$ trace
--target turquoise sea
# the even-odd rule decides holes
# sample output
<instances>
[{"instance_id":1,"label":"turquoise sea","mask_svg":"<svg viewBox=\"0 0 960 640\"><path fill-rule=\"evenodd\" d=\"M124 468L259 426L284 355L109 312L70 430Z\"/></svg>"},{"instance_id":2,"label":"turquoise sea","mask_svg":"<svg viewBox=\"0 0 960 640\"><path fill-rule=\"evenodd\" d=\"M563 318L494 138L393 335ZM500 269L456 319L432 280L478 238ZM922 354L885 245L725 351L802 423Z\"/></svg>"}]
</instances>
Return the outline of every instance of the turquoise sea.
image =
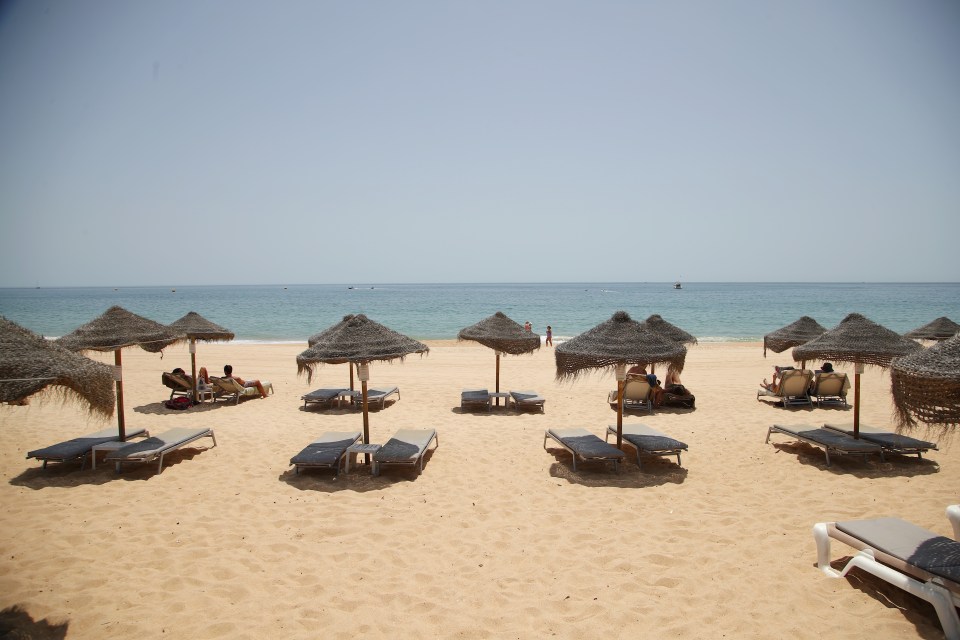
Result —
<instances>
[{"instance_id":1,"label":"turquoise sea","mask_svg":"<svg viewBox=\"0 0 960 640\"><path fill-rule=\"evenodd\" d=\"M849 313L857 312L897 332L906 332L944 315L960 323L960 283L689 283L676 290L672 283L597 283L290 285L91 288L0 288L0 314L38 333L51 337L64 335L115 305L162 323L170 323L191 310L235 332L238 342L299 342L339 321L346 314L361 313L395 330L418 339L454 339L460 330L500 310L521 324L528 320L539 335L551 324L556 340L572 337L608 319L616 311L623 310L639 321L655 313L705 341L758 341L764 335L808 314L829 329Z\"/></svg>"}]
</instances>

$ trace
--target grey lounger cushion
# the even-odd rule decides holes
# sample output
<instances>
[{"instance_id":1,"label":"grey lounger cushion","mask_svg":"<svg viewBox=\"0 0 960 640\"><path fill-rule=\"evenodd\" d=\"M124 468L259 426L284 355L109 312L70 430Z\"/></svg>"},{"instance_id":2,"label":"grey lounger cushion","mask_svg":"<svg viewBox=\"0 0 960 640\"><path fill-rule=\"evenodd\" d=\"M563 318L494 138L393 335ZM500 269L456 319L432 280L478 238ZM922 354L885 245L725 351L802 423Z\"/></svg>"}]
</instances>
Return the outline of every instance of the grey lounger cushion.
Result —
<instances>
[{"instance_id":1,"label":"grey lounger cushion","mask_svg":"<svg viewBox=\"0 0 960 640\"><path fill-rule=\"evenodd\" d=\"M44 461L44 465L48 461L56 461L63 462L81 458L90 453L93 446L107 442L118 441L119 435L117 426L42 448L28 452L26 458L35 458ZM130 438L142 435L147 432L142 428L126 430L126 438Z\"/></svg>"},{"instance_id":2,"label":"grey lounger cushion","mask_svg":"<svg viewBox=\"0 0 960 640\"><path fill-rule=\"evenodd\" d=\"M584 460L606 460L613 461L616 467L625 456L623 451L601 439L596 435L582 428L551 428L546 431L545 438L549 437L559 443L572 454L574 470L576 470L576 460L578 456Z\"/></svg>"},{"instance_id":3,"label":"grey lounger cushion","mask_svg":"<svg viewBox=\"0 0 960 640\"><path fill-rule=\"evenodd\" d=\"M300 397L307 403L312 402L328 402L338 397L341 392L349 391L348 389L342 388L331 388L327 389L317 389Z\"/></svg>"},{"instance_id":4,"label":"grey lounger cushion","mask_svg":"<svg viewBox=\"0 0 960 640\"><path fill-rule=\"evenodd\" d=\"M887 450L907 454L916 454L920 456L923 451L938 450L937 444L921 440L894 432L886 431L860 423L859 430L860 439L876 444ZM828 423L823 425L827 429L853 436L853 424L840 424Z\"/></svg>"},{"instance_id":5,"label":"grey lounger cushion","mask_svg":"<svg viewBox=\"0 0 960 640\"><path fill-rule=\"evenodd\" d=\"M371 388L367 390L367 396L368 404L378 403L382 408L385 404L385 399L391 395L395 394L399 397L399 389L396 385L391 387L388 387L375 389Z\"/></svg>"},{"instance_id":6,"label":"grey lounger cushion","mask_svg":"<svg viewBox=\"0 0 960 640\"><path fill-rule=\"evenodd\" d=\"M830 463L830 453L865 455L878 452L883 458L883 450L879 445L862 439L856 439L844 433L824 428L815 428L808 425L782 425L776 424L768 428L767 441L772 433L779 433L793 437L801 441L816 445L824 449L828 467Z\"/></svg>"},{"instance_id":7,"label":"grey lounger cushion","mask_svg":"<svg viewBox=\"0 0 960 640\"><path fill-rule=\"evenodd\" d=\"M338 468L348 447L361 440L361 431L344 432L338 431L328 431L308 445L301 451L290 459L290 464L295 465L298 473L300 467L317 467Z\"/></svg>"},{"instance_id":8,"label":"grey lounger cushion","mask_svg":"<svg viewBox=\"0 0 960 640\"><path fill-rule=\"evenodd\" d=\"M515 404L519 408L528 408L532 407L537 408L542 411L544 410L545 399L535 392L533 391L510 391L510 394Z\"/></svg>"},{"instance_id":9,"label":"grey lounger cushion","mask_svg":"<svg viewBox=\"0 0 960 640\"><path fill-rule=\"evenodd\" d=\"M654 429L643 424L624 424L621 431L623 440L633 446L637 452L637 463L640 467L640 453L643 452L650 455L663 456L676 455L678 466L680 462L680 453L688 450L688 445ZM616 425L609 425L607 431L607 439L611 435L616 435L617 431Z\"/></svg>"},{"instance_id":10,"label":"grey lounger cushion","mask_svg":"<svg viewBox=\"0 0 960 640\"><path fill-rule=\"evenodd\" d=\"M413 465L418 467L418 473L422 472L425 453L433 440L438 447L438 437L435 429L401 429L373 455L374 462L378 465Z\"/></svg>"},{"instance_id":11,"label":"grey lounger cushion","mask_svg":"<svg viewBox=\"0 0 960 640\"><path fill-rule=\"evenodd\" d=\"M163 456L167 453L202 437L212 437L214 447L216 442L212 429L206 428L175 428L161 434L130 444L108 454L104 460L116 462L118 473L122 462L146 462L159 459L160 463L158 471L162 469Z\"/></svg>"},{"instance_id":12,"label":"grey lounger cushion","mask_svg":"<svg viewBox=\"0 0 960 640\"><path fill-rule=\"evenodd\" d=\"M879 518L875 519L841 522L834 523L837 529L861 541L870 547L876 549L935 575L943 577L960 584L960 543L949 538L935 534L912 523L896 518Z\"/></svg>"},{"instance_id":13,"label":"grey lounger cushion","mask_svg":"<svg viewBox=\"0 0 960 640\"><path fill-rule=\"evenodd\" d=\"M489 391L486 389L469 389L461 391L461 408L468 406L486 406L489 410L491 397Z\"/></svg>"}]
</instances>

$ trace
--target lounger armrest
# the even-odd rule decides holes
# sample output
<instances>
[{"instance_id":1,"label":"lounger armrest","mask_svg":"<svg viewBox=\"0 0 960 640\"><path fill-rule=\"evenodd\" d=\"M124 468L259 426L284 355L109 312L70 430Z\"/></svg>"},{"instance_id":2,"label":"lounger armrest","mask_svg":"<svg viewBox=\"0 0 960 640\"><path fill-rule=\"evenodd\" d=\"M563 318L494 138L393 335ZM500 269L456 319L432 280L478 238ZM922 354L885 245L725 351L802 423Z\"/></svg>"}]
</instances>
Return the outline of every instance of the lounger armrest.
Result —
<instances>
[{"instance_id":1,"label":"lounger armrest","mask_svg":"<svg viewBox=\"0 0 960 640\"><path fill-rule=\"evenodd\" d=\"M955 540L960 541L960 505L949 505L946 510L946 515L952 526L953 530L953 536Z\"/></svg>"}]
</instances>

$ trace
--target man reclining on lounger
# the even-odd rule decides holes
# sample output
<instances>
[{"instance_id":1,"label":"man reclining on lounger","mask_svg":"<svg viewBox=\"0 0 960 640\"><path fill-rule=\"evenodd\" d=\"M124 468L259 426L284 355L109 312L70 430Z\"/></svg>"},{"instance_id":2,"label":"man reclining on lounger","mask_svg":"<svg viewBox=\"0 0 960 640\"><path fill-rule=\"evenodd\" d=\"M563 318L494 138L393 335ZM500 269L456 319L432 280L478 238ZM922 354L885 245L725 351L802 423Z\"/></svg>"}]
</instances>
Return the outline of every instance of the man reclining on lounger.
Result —
<instances>
[{"instance_id":1,"label":"man reclining on lounger","mask_svg":"<svg viewBox=\"0 0 960 640\"><path fill-rule=\"evenodd\" d=\"M245 381L241 378L233 375L233 367L228 364L224 366L224 377L233 379L241 385L245 387L256 387L260 393L262 398L266 398L267 394L260 380L255 380Z\"/></svg>"}]
</instances>

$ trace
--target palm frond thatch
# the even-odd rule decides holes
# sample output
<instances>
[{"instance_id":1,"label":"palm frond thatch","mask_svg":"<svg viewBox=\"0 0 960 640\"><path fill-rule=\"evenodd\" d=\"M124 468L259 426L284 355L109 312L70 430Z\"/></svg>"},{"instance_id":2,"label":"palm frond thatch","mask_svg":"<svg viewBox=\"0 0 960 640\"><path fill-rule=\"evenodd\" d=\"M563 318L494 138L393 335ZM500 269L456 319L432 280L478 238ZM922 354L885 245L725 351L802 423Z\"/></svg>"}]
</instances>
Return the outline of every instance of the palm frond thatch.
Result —
<instances>
[{"instance_id":1,"label":"palm frond thatch","mask_svg":"<svg viewBox=\"0 0 960 640\"><path fill-rule=\"evenodd\" d=\"M919 344L900 335L856 313L851 313L836 326L816 338L794 348L791 355L795 361L826 360L884 367L888 366L894 358L908 355L922 348Z\"/></svg>"},{"instance_id":2,"label":"palm frond thatch","mask_svg":"<svg viewBox=\"0 0 960 640\"><path fill-rule=\"evenodd\" d=\"M308 381L312 379L314 368L319 364L361 363L399 359L403 360L406 356L415 353L429 353L429 348L424 344L388 328L368 318L362 314L347 317L328 331L321 332L319 341L297 356L298 376L306 372Z\"/></svg>"},{"instance_id":3,"label":"palm frond thatch","mask_svg":"<svg viewBox=\"0 0 960 640\"><path fill-rule=\"evenodd\" d=\"M557 380L575 379L589 370L611 368L621 364L637 364L648 365L666 362L671 370L682 371L686 354L686 347L661 335L645 324L632 320L626 312L618 311L608 320L558 346L555 351Z\"/></svg>"},{"instance_id":4,"label":"palm frond thatch","mask_svg":"<svg viewBox=\"0 0 960 640\"><path fill-rule=\"evenodd\" d=\"M343 325L351 320L354 316L352 313L344 316L342 320L338 323L333 325L322 331L309 337L307 341L308 347L312 347L317 343L322 341L339 330Z\"/></svg>"},{"instance_id":5,"label":"palm frond thatch","mask_svg":"<svg viewBox=\"0 0 960 640\"><path fill-rule=\"evenodd\" d=\"M461 330L458 335L458 341L468 340L477 342L496 351L513 355L519 355L532 352L540 348L541 342L539 335L525 330L523 326L499 311L491 316L475 324Z\"/></svg>"},{"instance_id":6,"label":"palm frond thatch","mask_svg":"<svg viewBox=\"0 0 960 640\"><path fill-rule=\"evenodd\" d=\"M803 316L796 321L764 336L764 358L768 348L775 353L780 353L789 348L799 346L824 334L827 330L815 320L808 316Z\"/></svg>"},{"instance_id":7,"label":"palm frond thatch","mask_svg":"<svg viewBox=\"0 0 960 640\"><path fill-rule=\"evenodd\" d=\"M168 326L176 332L190 339L211 342L232 340L236 336L233 332L208 320L196 312L191 311Z\"/></svg>"},{"instance_id":8,"label":"palm frond thatch","mask_svg":"<svg viewBox=\"0 0 960 640\"><path fill-rule=\"evenodd\" d=\"M92 412L96 412L108 417L113 414L115 403L113 368L67 350L5 318L0 317L0 402L17 402L51 386L56 387L64 393L66 397L84 401Z\"/></svg>"},{"instance_id":9,"label":"palm frond thatch","mask_svg":"<svg viewBox=\"0 0 960 640\"><path fill-rule=\"evenodd\" d=\"M118 306L113 306L100 316L57 340L59 345L72 351L116 351L124 347L138 346L151 353L157 353L172 344L182 341L184 337L171 328L128 311Z\"/></svg>"},{"instance_id":10,"label":"palm frond thatch","mask_svg":"<svg viewBox=\"0 0 960 640\"><path fill-rule=\"evenodd\" d=\"M930 347L894 360L891 364L891 381L894 403L901 426L915 426L917 421L946 428L960 425L960 334Z\"/></svg>"},{"instance_id":11,"label":"palm frond thatch","mask_svg":"<svg viewBox=\"0 0 960 640\"><path fill-rule=\"evenodd\" d=\"M655 331L676 342L683 344L689 344L696 345L697 341L696 337L682 329L665 320L658 314L653 314L644 321L647 325Z\"/></svg>"},{"instance_id":12,"label":"palm frond thatch","mask_svg":"<svg viewBox=\"0 0 960 640\"><path fill-rule=\"evenodd\" d=\"M960 326L945 316L937 319L923 326L908 332L904 334L904 337L917 340L946 340L956 335L960 330Z\"/></svg>"}]
</instances>

